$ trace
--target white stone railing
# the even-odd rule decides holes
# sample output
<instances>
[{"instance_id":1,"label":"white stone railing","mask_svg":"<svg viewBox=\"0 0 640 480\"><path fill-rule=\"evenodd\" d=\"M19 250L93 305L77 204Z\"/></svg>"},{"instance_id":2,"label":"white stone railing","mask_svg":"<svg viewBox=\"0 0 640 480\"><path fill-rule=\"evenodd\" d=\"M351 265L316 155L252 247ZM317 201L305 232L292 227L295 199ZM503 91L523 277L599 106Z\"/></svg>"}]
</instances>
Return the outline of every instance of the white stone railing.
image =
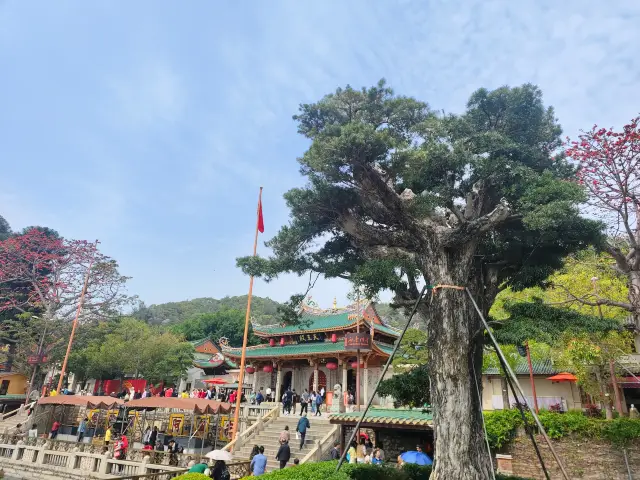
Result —
<instances>
[{"instance_id":1,"label":"white stone railing","mask_svg":"<svg viewBox=\"0 0 640 480\"><path fill-rule=\"evenodd\" d=\"M34 407L33 406L37 403L34 401L30 403L25 405L21 405L19 408L6 413L0 414L0 421L4 420L13 416L24 413L27 410Z\"/></svg>"},{"instance_id":2,"label":"white stone railing","mask_svg":"<svg viewBox=\"0 0 640 480\"><path fill-rule=\"evenodd\" d=\"M68 452L56 450L48 450L50 445L38 446L32 446L19 442L15 444L0 444L0 463L6 470L13 469L20 471L29 470L29 467L50 472L52 477L69 475L84 478L116 478L124 476L141 475L152 473L164 473L168 474L185 471L184 467L177 467L150 463L149 457L144 457L141 462L137 462L113 459L106 455L76 451Z\"/></svg>"},{"instance_id":3,"label":"white stone railing","mask_svg":"<svg viewBox=\"0 0 640 480\"><path fill-rule=\"evenodd\" d=\"M242 448L248 438L259 433L270 423L274 420L279 417L280 410L281 406L277 405L271 408L265 415L259 418L257 422L238 434L235 439L226 445L222 450L229 451Z\"/></svg>"},{"instance_id":4,"label":"white stone railing","mask_svg":"<svg viewBox=\"0 0 640 480\"><path fill-rule=\"evenodd\" d=\"M313 449L302 459L300 463L315 462L326 460L324 457L327 452L332 449L334 444L339 438L340 430L340 426L336 424L332 426L331 430L321 439L317 441Z\"/></svg>"}]
</instances>

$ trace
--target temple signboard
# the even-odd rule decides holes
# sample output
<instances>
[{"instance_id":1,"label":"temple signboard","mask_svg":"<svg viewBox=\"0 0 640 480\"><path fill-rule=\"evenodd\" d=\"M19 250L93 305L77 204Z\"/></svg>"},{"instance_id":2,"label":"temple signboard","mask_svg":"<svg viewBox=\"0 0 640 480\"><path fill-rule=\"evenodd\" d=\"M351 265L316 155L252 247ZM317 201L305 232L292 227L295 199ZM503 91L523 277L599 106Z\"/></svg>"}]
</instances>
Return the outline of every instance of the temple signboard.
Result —
<instances>
[{"instance_id":1,"label":"temple signboard","mask_svg":"<svg viewBox=\"0 0 640 480\"><path fill-rule=\"evenodd\" d=\"M345 334L344 341L344 345L346 350L371 350L371 337L369 332L363 332L361 333L349 333Z\"/></svg>"},{"instance_id":2,"label":"temple signboard","mask_svg":"<svg viewBox=\"0 0 640 480\"><path fill-rule=\"evenodd\" d=\"M322 342L325 340L325 333L308 333L306 334L298 334L294 336L295 340L299 343Z\"/></svg>"}]
</instances>

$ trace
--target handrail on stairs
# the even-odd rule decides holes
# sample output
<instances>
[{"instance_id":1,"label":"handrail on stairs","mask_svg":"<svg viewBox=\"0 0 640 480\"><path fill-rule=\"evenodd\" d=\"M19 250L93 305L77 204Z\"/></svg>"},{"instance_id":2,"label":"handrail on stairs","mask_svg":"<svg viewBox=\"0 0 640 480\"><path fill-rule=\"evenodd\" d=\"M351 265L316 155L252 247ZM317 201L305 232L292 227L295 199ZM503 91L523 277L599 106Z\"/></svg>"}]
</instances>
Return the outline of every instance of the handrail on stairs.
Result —
<instances>
[{"instance_id":1,"label":"handrail on stairs","mask_svg":"<svg viewBox=\"0 0 640 480\"><path fill-rule=\"evenodd\" d=\"M22 405L18 408L9 412L2 414L0 414L0 421L4 420L13 416L20 414L29 409L33 407L36 403L36 401L32 401L32 402L26 405Z\"/></svg>"},{"instance_id":2,"label":"handrail on stairs","mask_svg":"<svg viewBox=\"0 0 640 480\"><path fill-rule=\"evenodd\" d=\"M305 463L309 461L320 461L319 455L321 455L322 451L326 445L329 441L334 442L338 435L339 430L340 426L336 424L322 439L317 442L314 448L302 459L300 463Z\"/></svg>"},{"instance_id":3,"label":"handrail on stairs","mask_svg":"<svg viewBox=\"0 0 640 480\"><path fill-rule=\"evenodd\" d=\"M277 405L263 416L258 419L255 423L245 430L236 435L236 438L226 445L222 450L227 451L233 451L234 447L237 445L241 447L243 442L252 434L255 432L259 432L259 428L264 427L265 425L279 416L280 408L281 406Z\"/></svg>"}]
</instances>

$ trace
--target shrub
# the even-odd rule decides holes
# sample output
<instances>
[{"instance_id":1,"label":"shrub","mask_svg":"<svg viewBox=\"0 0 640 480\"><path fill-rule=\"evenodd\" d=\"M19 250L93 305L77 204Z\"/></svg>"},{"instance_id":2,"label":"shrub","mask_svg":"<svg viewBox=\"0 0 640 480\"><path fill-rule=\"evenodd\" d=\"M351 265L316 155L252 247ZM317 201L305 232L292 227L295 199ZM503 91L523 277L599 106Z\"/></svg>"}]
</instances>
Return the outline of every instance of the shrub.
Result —
<instances>
[{"instance_id":1,"label":"shrub","mask_svg":"<svg viewBox=\"0 0 640 480\"><path fill-rule=\"evenodd\" d=\"M600 407L594 404L585 404L584 408L584 412L586 416L590 417L599 418L603 418L602 409L601 411Z\"/></svg>"},{"instance_id":2,"label":"shrub","mask_svg":"<svg viewBox=\"0 0 640 480\"><path fill-rule=\"evenodd\" d=\"M431 474L432 466L422 466L411 464L405 464L403 467L403 471L407 474L410 480L428 480Z\"/></svg>"},{"instance_id":3,"label":"shrub","mask_svg":"<svg viewBox=\"0 0 640 480\"><path fill-rule=\"evenodd\" d=\"M571 435L576 435L586 437L595 437L599 436L601 429L601 421L585 416L580 410L572 410L562 414L546 411L540 411L539 416L541 422L550 438L556 439Z\"/></svg>"},{"instance_id":4,"label":"shrub","mask_svg":"<svg viewBox=\"0 0 640 480\"><path fill-rule=\"evenodd\" d=\"M497 410L485 413L485 422L489 444L492 449L500 449L511 441L515 435L517 428L522 425L522 420L520 412L516 409L510 410Z\"/></svg>"},{"instance_id":5,"label":"shrub","mask_svg":"<svg viewBox=\"0 0 640 480\"><path fill-rule=\"evenodd\" d=\"M282 470L276 470L259 478L266 480L428 480L431 474L431 466L406 465L401 469L390 466L362 465L344 464L339 472L335 473L337 462L331 461L329 462L309 463L294 467L289 467ZM518 477L496 475L496 480L528 480ZM249 480L254 477L247 477L242 480Z\"/></svg>"},{"instance_id":6,"label":"shrub","mask_svg":"<svg viewBox=\"0 0 640 480\"><path fill-rule=\"evenodd\" d=\"M602 430L602 436L617 446L625 446L633 440L640 437L640 419L632 419L625 417L619 417L615 419L604 423Z\"/></svg>"},{"instance_id":7,"label":"shrub","mask_svg":"<svg viewBox=\"0 0 640 480\"><path fill-rule=\"evenodd\" d=\"M382 466L361 464L353 467L349 474L349 478L353 480L417 480L428 479L428 475L424 477L418 477L410 476L404 469L400 470L391 466Z\"/></svg>"},{"instance_id":8,"label":"shrub","mask_svg":"<svg viewBox=\"0 0 640 480\"><path fill-rule=\"evenodd\" d=\"M281 470L276 470L268 474L263 475L259 478L266 480L350 480L349 474L354 465L345 464L337 474L335 471L337 463L336 461L324 462L308 463L297 466L288 467ZM251 479L255 477L246 477L246 480Z\"/></svg>"},{"instance_id":9,"label":"shrub","mask_svg":"<svg viewBox=\"0 0 640 480\"><path fill-rule=\"evenodd\" d=\"M188 473L175 477L175 480L211 480L209 479L211 478L206 475L199 473Z\"/></svg>"}]
</instances>

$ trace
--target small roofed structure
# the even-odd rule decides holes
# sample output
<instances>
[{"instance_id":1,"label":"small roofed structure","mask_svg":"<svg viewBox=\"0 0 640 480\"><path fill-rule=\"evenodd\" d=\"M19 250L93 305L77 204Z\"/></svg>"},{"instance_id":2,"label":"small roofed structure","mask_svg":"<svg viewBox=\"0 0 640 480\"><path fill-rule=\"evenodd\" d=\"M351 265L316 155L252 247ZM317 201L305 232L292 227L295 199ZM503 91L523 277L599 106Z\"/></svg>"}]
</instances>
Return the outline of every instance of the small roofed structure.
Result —
<instances>
[{"instance_id":1,"label":"small roofed structure","mask_svg":"<svg viewBox=\"0 0 640 480\"><path fill-rule=\"evenodd\" d=\"M36 405L33 417L40 435L45 435L49 433L54 422L58 422L60 426L57 438L61 440L76 441L78 426L85 417L89 419L84 437L90 442L94 436L103 435L108 425L117 422L119 415L120 407L124 404L123 400L108 396L55 395L57 396L41 397Z\"/></svg>"},{"instance_id":2,"label":"small roofed structure","mask_svg":"<svg viewBox=\"0 0 640 480\"><path fill-rule=\"evenodd\" d=\"M433 414L428 410L423 409L383 408L370 408L360 425L361 433L369 437L376 447L382 445L387 460L394 462L402 450L408 451L413 450L419 444L427 453L433 445ZM349 412L329 415L330 423L340 425L341 429L341 446L343 450L357 423L365 411L361 412Z\"/></svg>"}]
</instances>

